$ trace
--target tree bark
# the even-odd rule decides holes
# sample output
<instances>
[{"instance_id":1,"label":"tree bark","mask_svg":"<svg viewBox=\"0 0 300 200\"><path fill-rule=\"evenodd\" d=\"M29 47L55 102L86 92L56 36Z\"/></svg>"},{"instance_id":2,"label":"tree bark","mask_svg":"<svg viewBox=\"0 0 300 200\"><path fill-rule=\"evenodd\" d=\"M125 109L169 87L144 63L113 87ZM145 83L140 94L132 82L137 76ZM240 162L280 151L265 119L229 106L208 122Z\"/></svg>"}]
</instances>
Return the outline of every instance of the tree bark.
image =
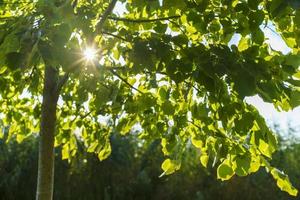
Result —
<instances>
[{"instance_id":1,"label":"tree bark","mask_svg":"<svg viewBox=\"0 0 300 200\"><path fill-rule=\"evenodd\" d=\"M56 69L51 66L45 66L45 72L43 94L41 121L40 127L39 146L38 173L37 184L36 196L36 200L52 200L53 196L54 174L54 140L56 121L56 113L58 97L57 84L58 86L58 73Z\"/></svg>"}]
</instances>

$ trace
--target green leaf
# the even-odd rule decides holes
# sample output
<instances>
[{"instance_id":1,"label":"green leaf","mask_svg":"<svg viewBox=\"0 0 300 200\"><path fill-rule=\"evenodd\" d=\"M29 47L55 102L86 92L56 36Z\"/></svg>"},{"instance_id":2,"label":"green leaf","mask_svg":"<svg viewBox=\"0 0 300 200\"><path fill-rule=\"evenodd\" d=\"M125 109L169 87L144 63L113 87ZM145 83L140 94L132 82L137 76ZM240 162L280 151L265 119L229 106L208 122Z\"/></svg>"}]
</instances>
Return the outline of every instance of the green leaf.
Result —
<instances>
[{"instance_id":1,"label":"green leaf","mask_svg":"<svg viewBox=\"0 0 300 200\"><path fill-rule=\"evenodd\" d=\"M291 94L291 96L290 103L292 108L295 108L300 105L300 91L296 90L293 90Z\"/></svg>"},{"instance_id":2,"label":"green leaf","mask_svg":"<svg viewBox=\"0 0 300 200\"><path fill-rule=\"evenodd\" d=\"M120 53L118 49L113 49L113 55L116 60L119 60L120 56Z\"/></svg>"},{"instance_id":3,"label":"green leaf","mask_svg":"<svg viewBox=\"0 0 300 200\"><path fill-rule=\"evenodd\" d=\"M132 128L136 123L136 121L134 117L130 116L122 118L121 118L117 126L117 130L119 131L121 135L125 135L129 133Z\"/></svg>"},{"instance_id":4,"label":"green leaf","mask_svg":"<svg viewBox=\"0 0 300 200\"><path fill-rule=\"evenodd\" d=\"M259 149L262 153L264 155L270 158L271 158L272 154L272 153L269 148L269 144L262 139L259 139L259 145L258 147Z\"/></svg>"},{"instance_id":5,"label":"green leaf","mask_svg":"<svg viewBox=\"0 0 300 200\"><path fill-rule=\"evenodd\" d=\"M87 149L87 152L95 152L95 151L98 146L98 141L93 141L89 146Z\"/></svg>"},{"instance_id":6,"label":"green leaf","mask_svg":"<svg viewBox=\"0 0 300 200\"><path fill-rule=\"evenodd\" d=\"M234 88L239 94L242 99L247 96L251 96L255 94L256 88L256 83L255 76L254 78L251 74L244 70L241 70L239 75L236 77L234 77L235 85L234 83Z\"/></svg>"},{"instance_id":7,"label":"green leaf","mask_svg":"<svg viewBox=\"0 0 300 200\"><path fill-rule=\"evenodd\" d=\"M254 121L254 117L252 113L250 112L246 112L248 113L243 114L239 120L239 118L235 118L234 122L235 126L236 127L234 127L239 134L244 135L248 133L244 131L246 130L250 130L253 125Z\"/></svg>"},{"instance_id":8,"label":"green leaf","mask_svg":"<svg viewBox=\"0 0 300 200\"><path fill-rule=\"evenodd\" d=\"M294 55L290 54L286 56L285 61L286 64L289 65L293 66L295 69L299 69L298 68L300 65L300 55Z\"/></svg>"},{"instance_id":9,"label":"green leaf","mask_svg":"<svg viewBox=\"0 0 300 200\"><path fill-rule=\"evenodd\" d=\"M18 135L17 133L16 140L19 144L20 143L26 138L26 135L22 135L25 133L21 134L19 133Z\"/></svg>"},{"instance_id":10,"label":"green leaf","mask_svg":"<svg viewBox=\"0 0 300 200\"><path fill-rule=\"evenodd\" d=\"M272 2L271 0L270 11L272 15L272 17L280 17L283 13L287 5L287 2L284 0L273 0Z\"/></svg>"},{"instance_id":11,"label":"green leaf","mask_svg":"<svg viewBox=\"0 0 300 200\"><path fill-rule=\"evenodd\" d=\"M261 166L260 159L257 155L257 157L253 156L252 155L250 166L249 173L253 173L258 171Z\"/></svg>"},{"instance_id":12,"label":"green leaf","mask_svg":"<svg viewBox=\"0 0 300 200\"><path fill-rule=\"evenodd\" d=\"M4 73L6 73L4 72L8 69L7 68L6 66L0 66L0 75Z\"/></svg>"},{"instance_id":13,"label":"green leaf","mask_svg":"<svg viewBox=\"0 0 300 200\"><path fill-rule=\"evenodd\" d=\"M245 50L249 48L249 38L247 37L242 37L239 42L238 47L238 49L240 52Z\"/></svg>"},{"instance_id":14,"label":"green leaf","mask_svg":"<svg viewBox=\"0 0 300 200\"><path fill-rule=\"evenodd\" d=\"M111 153L112 151L111 146L109 141L106 141L104 145L104 147L103 145L98 153L98 157L100 161L102 161L108 157Z\"/></svg>"},{"instance_id":15,"label":"green leaf","mask_svg":"<svg viewBox=\"0 0 300 200\"><path fill-rule=\"evenodd\" d=\"M271 154L275 152L277 148L277 142L278 144L277 140L276 135L270 131L268 131L267 134L267 138L269 146L269 147Z\"/></svg>"},{"instance_id":16,"label":"green leaf","mask_svg":"<svg viewBox=\"0 0 300 200\"><path fill-rule=\"evenodd\" d=\"M234 175L234 170L233 170L231 165L229 163L231 162L227 159L225 160L218 166L217 171L217 175L218 179L219 179L223 180L221 181L228 180Z\"/></svg>"},{"instance_id":17,"label":"green leaf","mask_svg":"<svg viewBox=\"0 0 300 200\"><path fill-rule=\"evenodd\" d=\"M300 71L298 72L292 76L296 77L294 78L300 79ZM0 72L0 74L1 74L1 73Z\"/></svg>"},{"instance_id":18,"label":"green leaf","mask_svg":"<svg viewBox=\"0 0 300 200\"><path fill-rule=\"evenodd\" d=\"M44 60L46 62L51 63L49 64L56 63L52 60L54 60L53 53L53 48L48 42L41 40L40 40L38 44L38 46L39 52L41 56Z\"/></svg>"},{"instance_id":19,"label":"green leaf","mask_svg":"<svg viewBox=\"0 0 300 200\"><path fill-rule=\"evenodd\" d=\"M276 181L277 182L277 186L283 191L285 191L289 193L289 194L293 196L297 196L298 192L298 190L292 186L292 185L287 175L286 175L282 172L275 168L274 167L271 171L271 173L273 177Z\"/></svg>"},{"instance_id":20,"label":"green leaf","mask_svg":"<svg viewBox=\"0 0 300 200\"><path fill-rule=\"evenodd\" d=\"M265 39L263 31L259 28L255 30L251 33L252 41L259 45L262 45Z\"/></svg>"},{"instance_id":21,"label":"green leaf","mask_svg":"<svg viewBox=\"0 0 300 200\"><path fill-rule=\"evenodd\" d=\"M0 138L1 140L4 136L3 128L1 126L0 128Z\"/></svg>"},{"instance_id":22,"label":"green leaf","mask_svg":"<svg viewBox=\"0 0 300 200\"><path fill-rule=\"evenodd\" d=\"M62 153L62 159L64 160L65 159L69 159L70 157L70 152L69 145L67 142L64 146L63 144Z\"/></svg>"},{"instance_id":23,"label":"green leaf","mask_svg":"<svg viewBox=\"0 0 300 200\"><path fill-rule=\"evenodd\" d=\"M175 7L176 8L183 9L185 6L185 1L183 0L175 0L177 1L171 0L164 0L163 2L163 6L167 8L171 8Z\"/></svg>"},{"instance_id":24,"label":"green leaf","mask_svg":"<svg viewBox=\"0 0 300 200\"><path fill-rule=\"evenodd\" d=\"M204 103L199 103L201 104L193 104L191 108L192 116L197 119L201 119L207 117L208 117L208 113L209 111Z\"/></svg>"},{"instance_id":25,"label":"green leaf","mask_svg":"<svg viewBox=\"0 0 300 200\"><path fill-rule=\"evenodd\" d=\"M5 62L8 67L12 70L16 70L21 68L23 63L23 55L17 52L11 52L7 54L6 55L6 62Z\"/></svg>"},{"instance_id":26,"label":"green leaf","mask_svg":"<svg viewBox=\"0 0 300 200\"><path fill-rule=\"evenodd\" d=\"M1 51L0 57L1 59L1 54L5 54L4 55L11 52L18 52L18 51L20 47L20 39L16 33L15 32L11 32L8 36L5 37L3 43L1 44L0 42L0 53Z\"/></svg>"},{"instance_id":27,"label":"green leaf","mask_svg":"<svg viewBox=\"0 0 300 200\"><path fill-rule=\"evenodd\" d=\"M256 12L250 12L249 16L247 17L249 17L249 21L250 29L253 31L257 30L262 23L264 19L265 15L263 11L259 10L254 11Z\"/></svg>"},{"instance_id":28,"label":"green leaf","mask_svg":"<svg viewBox=\"0 0 300 200\"><path fill-rule=\"evenodd\" d=\"M250 8L254 10L256 10L257 9L260 2L259 0L251 0L247 2Z\"/></svg>"},{"instance_id":29,"label":"green leaf","mask_svg":"<svg viewBox=\"0 0 300 200\"><path fill-rule=\"evenodd\" d=\"M282 37L286 43L288 47L293 48L297 45L296 39L294 38L292 38L288 37L290 38Z\"/></svg>"},{"instance_id":30,"label":"green leaf","mask_svg":"<svg viewBox=\"0 0 300 200\"><path fill-rule=\"evenodd\" d=\"M257 131L253 133L252 134L251 139L251 143L257 146L259 150L263 155L268 157L271 158L277 147L277 142L276 137L273 133L268 130L265 131L267 132Z\"/></svg>"},{"instance_id":31,"label":"green leaf","mask_svg":"<svg viewBox=\"0 0 300 200\"><path fill-rule=\"evenodd\" d=\"M168 93L166 87L160 87L158 91L159 96L161 101L163 102L167 99L168 95Z\"/></svg>"},{"instance_id":32,"label":"green leaf","mask_svg":"<svg viewBox=\"0 0 300 200\"><path fill-rule=\"evenodd\" d=\"M206 167L207 167L208 162L209 158L210 157L206 154L202 154L200 157L200 161L203 166Z\"/></svg>"},{"instance_id":33,"label":"green leaf","mask_svg":"<svg viewBox=\"0 0 300 200\"><path fill-rule=\"evenodd\" d=\"M162 104L162 108L161 106L163 112L164 112L165 115L173 115L175 111L175 108L170 101L166 101Z\"/></svg>"},{"instance_id":34,"label":"green leaf","mask_svg":"<svg viewBox=\"0 0 300 200\"><path fill-rule=\"evenodd\" d=\"M197 148L202 148L203 146L203 141L194 137L192 137L191 141L193 145Z\"/></svg>"},{"instance_id":35,"label":"green leaf","mask_svg":"<svg viewBox=\"0 0 300 200\"><path fill-rule=\"evenodd\" d=\"M176 160L167 159L162 163L161 168L162 168L164 172L161 176L164 175L169 175L180 169L181 165L181 163L180 162Z\"/></svg>"},{"instance_id":36,"label":"green leaf","mask_svg":"<svg viewBox=\"0 0 300 200\"><path fill-rule=\"evenodd\" d=\"M246 155L238 155L235 160L235 165L236 165L235 169L235 173L239 176L246 176L248 173L250 169L251 157L250 157Z\"/></svg>"}]
</instances>

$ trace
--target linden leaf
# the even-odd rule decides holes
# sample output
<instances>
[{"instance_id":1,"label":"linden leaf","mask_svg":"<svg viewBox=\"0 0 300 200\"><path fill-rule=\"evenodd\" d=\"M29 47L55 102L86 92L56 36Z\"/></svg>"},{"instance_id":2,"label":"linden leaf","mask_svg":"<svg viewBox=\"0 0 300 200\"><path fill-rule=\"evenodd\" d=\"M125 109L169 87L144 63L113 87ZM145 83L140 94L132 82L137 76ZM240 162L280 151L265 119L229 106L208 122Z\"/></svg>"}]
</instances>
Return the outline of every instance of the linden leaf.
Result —
<instances>
[{"instance_id":1,"label":"linden leaf","mask_svg":"<svg viewBox=\"0 0 300 200\"><path fill-rule=\"evenodd\" d=\"M161 168L162 168L164 172L161 176L166 175L167 175L171 174L180 169L181 165L182 164L178 161L169 159L167 159L162 163Z\"/></svg>"},{"instance_id":2,"label":"linden leaf","mask_svg":"<svg viewBox=\"0 0 300 200\"><path fill-rule=\"evenodd\" d=\"M203 166L206 167L207 167L208 162L209 158L210 157L206 154L202 154L200 157L200 161Z\"/></svg>"},{"instance_id":3,"label":"linden leaf","mask_svg":"<svg viewBox=\"0 0 300 200\"><path fill-rule=\"evenodd\" d=\"M219 180L220 178L223 182L225 180L229 180L234 174L234 172L231 165L229 164L229 160L225 159L227 160L225 160L218 166L217 171L217 176Z\"/></svg>"}]
</instances>

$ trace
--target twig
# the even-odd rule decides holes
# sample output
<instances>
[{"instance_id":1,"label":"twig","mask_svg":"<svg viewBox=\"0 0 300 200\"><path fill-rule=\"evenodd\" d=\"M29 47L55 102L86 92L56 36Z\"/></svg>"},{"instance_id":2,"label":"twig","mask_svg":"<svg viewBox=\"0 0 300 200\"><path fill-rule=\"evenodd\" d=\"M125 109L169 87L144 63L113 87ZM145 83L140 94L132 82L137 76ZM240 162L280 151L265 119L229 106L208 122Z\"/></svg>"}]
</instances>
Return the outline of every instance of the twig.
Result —
<instances>
[{"instance_id":1,"label":"twig","mask_svg":"<svg viewBox=\"0 0 300 200\"><path fill-rule=\"evenodd\" d=\"M60 92L60 91L65 83L66 83L69 77L69 73L65 73L64 76L61 77L57 85L56 91L59 92Z\"/></svg>"},{"instance_id":2,"label":"twig","mask_svg":"<svg viewBox=\"0 0 300 200\"><path fill-rule=\"evenodd\" d=\"M31 1L20 1L18 2L0 2L0 5L15 5L26 4L35 3Z\"/></svg>"},{"instance_id":3,"label":"twig","mask_svg":"<svg viewBox=\"0 0 300 200\"><path fill-rule=\"evenodd\" d=\"M192 121L188 120L189 124L190 123L201 130L202 132L202 128L196 124Z\"/></svg>"},{"instance_id":4,"label":"twig","mask_svg":"<svg viewBox=\"0 0 300 200\"><path fill-rule=\"evenodd\" d=\"M131 88L140 93L143 94L143 92L136 88L132 85L129 83L128 82L128 81L119 75L119 74L112 70L110 70L111 73L116 76L127 85Z\"/></svg>"},{"instance_id":5,"label":"twig","mask_svg":"<svg viewBox=\"0 0 300 200\"><path fill-rule=\"evenodd\" d=\"M185 83L189 86L193 87L197 92L201 93L202 91L194 85L191 83L185 80L184 83Z\"/></svg>"},{"instance_id":6,"label":"twig","mask_svg":"<svg viewBox=\"0 0 300 200\"><path fill-rule=\"evenodd\" d=\"M177 23L172 20L169 19L168 21L175 25L176 27L180 29L181 32L185 35L186 35L186 31L182 29L182 27Z\"/></svg>"},{"instance_id":7,"label":"twig","mask_svg":"<svg viewBox=\"0 0 300 200\"><path fill-rule=\"evenodd\" d=\"M182 17L178 15L176 15L174 16L165 17L153 19L136 19L122 18L109 16L108 19L118 21L128 22L135 23L149 23L159 21L174 19Z\"/></svg>"},{"instance_id":8,"label":"twig","mask_svg":"<svg viewBox=\"0 0 300 200\"><path fill-rule=\"evenodd\" d=\"M81 120L85 119L86 117L90 115L93 111L89 111L89 112L82 116L81 115Z\"/></svg>"},{"instance_id":9,"label":"twig","mask_svg":"<svg viewBox=\"0 0 300 200\"><path fill-rule=\"evenodd\" d=\"M116 4L117 0L112 0L102 16L101 17L100 21L99 22L96 26L96 30L97 30L101 31L103 27L106 20L111 13L114 8Z\"/></svg>"},{"instance_id":10,"label":"twig","mask_svg":"<svg viewBox=\"0 0 300 200\"><path fill-rule=\"evenodd\" d=\"M124 41L128 41L128 40L120 36L116 35L115 34L103 31L100 33L107 35L117 38Z\"/></svg>"},{"instance_id":11,"label":"twig","mask_svg":"<svg viewBox=\"0 0 300 200\"><path fill-rule=\"evenodd\" d=\"M32 78L37 67L36 66L35 64L32 69L30 74L29 75L25 80L26 83L28 80L32 80Z\"/></svg>"},{"instance_id":12,"label":"twig","mask_svg":"<svg viewBox=\"0 0 300 200\"><path fill-rule=\"evenodd\" d=\"M131 68L124 67L126 66L122 67L115 67L107 66L103 66L103 69L108 70L123 70L121 71L125 70L129 70Z\"/></svg>"},{"instance_id":13,"label":"twig","mask_svg":"<svg viewBox=\"0 0 300 200\"><path fill-rule=\"evenodd\" d=\"M266 24L266 28L267 28L273 32L275 34L281 37L280 34L273 29L267 25Z\"/></svg>"}]
</instances>

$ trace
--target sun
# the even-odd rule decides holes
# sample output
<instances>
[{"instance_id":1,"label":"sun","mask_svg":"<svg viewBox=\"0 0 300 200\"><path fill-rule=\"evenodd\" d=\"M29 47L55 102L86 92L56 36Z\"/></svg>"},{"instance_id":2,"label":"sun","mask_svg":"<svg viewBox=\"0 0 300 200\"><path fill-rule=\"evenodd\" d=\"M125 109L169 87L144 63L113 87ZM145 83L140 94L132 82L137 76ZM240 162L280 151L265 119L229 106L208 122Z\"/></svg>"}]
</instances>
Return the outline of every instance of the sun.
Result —
<instances>
[{"instance_id":1,"label":"sun","mask_svg":"<svg viewBox=\"0 0 300 200\"><path fill-rule=\"evenodd\" d=\"M95 59L97 54L97 51L93 48L86 48L83 53L85 58L87 61L91 61Z\"/></svg>"}]
</instances>

